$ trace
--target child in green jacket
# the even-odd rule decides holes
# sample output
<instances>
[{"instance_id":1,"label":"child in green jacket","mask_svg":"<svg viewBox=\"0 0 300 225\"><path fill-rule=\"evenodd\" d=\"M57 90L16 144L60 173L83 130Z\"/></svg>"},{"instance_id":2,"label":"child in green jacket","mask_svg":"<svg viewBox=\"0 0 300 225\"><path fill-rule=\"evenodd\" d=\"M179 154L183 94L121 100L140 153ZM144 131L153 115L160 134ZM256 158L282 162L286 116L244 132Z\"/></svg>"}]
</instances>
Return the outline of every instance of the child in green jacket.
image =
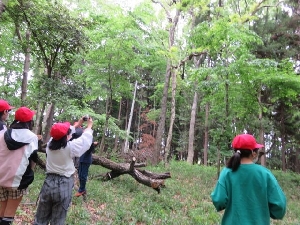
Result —
<instances>
[{"instance_id":1,"label":"child in green jacket","mask_svg":"<svg viewBox=\"0 0 300 225\"><path fill-rule=\"evenodd\" d=\"M281 219L284 217L286 210L286 197L273 174L263 166L253 163L253 161L257 156L258 149L265 146L258 144L253 136L248 134L242 134L235 137L232 143L234 154L229 160L226 168L223 169L214 190L211 195L213 203L217 211L225 210L222 220L222 225L231 225L235 224L248 225L270 225L270 218L275 219Z\"/></svg>"}]
</instances>

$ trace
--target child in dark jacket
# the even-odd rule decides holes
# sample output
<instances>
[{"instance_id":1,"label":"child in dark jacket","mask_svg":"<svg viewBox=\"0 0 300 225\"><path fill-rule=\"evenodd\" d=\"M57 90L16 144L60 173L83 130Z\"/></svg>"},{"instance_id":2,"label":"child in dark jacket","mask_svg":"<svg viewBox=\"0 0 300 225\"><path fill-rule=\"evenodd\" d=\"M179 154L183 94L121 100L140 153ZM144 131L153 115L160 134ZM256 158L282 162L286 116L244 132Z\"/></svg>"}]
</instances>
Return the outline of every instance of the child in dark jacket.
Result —
<instances>
[{"instance_id":1,"label":"child in dark jacket","mask_svg":"<svg viewBox=\"0 0 300 225\"><path fill-rule=\"evenodd\" d=\"M90 147L89 150L84 153L79 159L79 164L78 173L80 186L79 187L78 192L75 193L75 196L78 197L84 195L86 195L86 185L88 174L89 168L92 163L92 154L95 150L95 146L97 146L98 142L93 142ZM76 128L76 130L72 137L72 139L75 139L81 136L83 129L81 128Z\"/></svg>"}]
</instances>

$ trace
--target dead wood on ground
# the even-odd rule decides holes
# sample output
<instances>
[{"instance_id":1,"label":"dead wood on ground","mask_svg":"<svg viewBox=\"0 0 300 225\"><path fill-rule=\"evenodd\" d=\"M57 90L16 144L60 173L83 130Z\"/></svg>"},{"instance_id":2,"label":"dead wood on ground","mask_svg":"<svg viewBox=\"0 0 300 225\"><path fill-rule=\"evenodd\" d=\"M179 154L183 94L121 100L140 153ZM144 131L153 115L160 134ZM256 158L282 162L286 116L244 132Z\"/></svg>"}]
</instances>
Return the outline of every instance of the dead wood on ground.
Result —
<instances>
[{"instance_id":1,"label":"dead wood on ground","mask_svg":"<svg viewBox=\"0 0 300 225\"><path fill-rule=\"evenodd\" d=\"M134 178L137 181L142 184L152 188L160 194L161 188L165 188L165 179L171 178L170 172L160 173L155 173L145 170L139 169L137 168L145 167L147 163L137 163L135 157L132 157L131 162L127 163L117 163L106 158L93 154L93 160L92 164L101 166L112 171L94 177L100 177L104 181L108 181L120 176L124 174L128 174ZM38 152L45 153L45 145L41 145ZM38 162L39 167L40 166Z\"/></svg>"}]
</instances>

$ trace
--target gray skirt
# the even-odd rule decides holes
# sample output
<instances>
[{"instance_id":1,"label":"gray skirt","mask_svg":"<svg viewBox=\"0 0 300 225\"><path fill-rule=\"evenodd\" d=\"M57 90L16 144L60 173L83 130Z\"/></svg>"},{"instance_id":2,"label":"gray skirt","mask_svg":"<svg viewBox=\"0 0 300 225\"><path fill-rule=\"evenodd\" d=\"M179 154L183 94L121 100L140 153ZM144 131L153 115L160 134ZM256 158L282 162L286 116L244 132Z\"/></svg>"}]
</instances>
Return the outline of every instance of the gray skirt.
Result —
<instances>
[{"instance_id":1,"label":"gray skirt","mask_svg":"<svg viewBox=\"0 0 300 225\"><path fill-rule=\"evenodd\" d=\"M50 223L52 225L64 225L66 220L67 212L71 204L73 185L74 187L74 180L73 176L67 177L56 174L49 173L47 174L39 196L38 208L35 216L35 220L34 225L46 225Z\"/></svg>"}]
</instances>

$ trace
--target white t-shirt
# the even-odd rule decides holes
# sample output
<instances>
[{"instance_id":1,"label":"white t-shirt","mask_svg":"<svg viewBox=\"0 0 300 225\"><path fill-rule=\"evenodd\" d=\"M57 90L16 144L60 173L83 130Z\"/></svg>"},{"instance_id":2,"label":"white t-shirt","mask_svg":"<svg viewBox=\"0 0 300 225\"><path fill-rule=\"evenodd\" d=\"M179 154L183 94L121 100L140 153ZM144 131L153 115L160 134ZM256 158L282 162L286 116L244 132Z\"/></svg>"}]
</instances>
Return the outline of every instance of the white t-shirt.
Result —
<instances>
[{"instance_id":1,"label":"white t-shirt","mask_svg":"<svg viewBox=\"0 0 300 225\"><path fill-rule=\"evenodd\" d=\"M74 163L72 158L75 157L79 157L90 148L91 145L93 140L93 130L89 129L85 129L85 130L82 135L78 138L71 141L68 141L66 146L67 147L56 150L50 150L48 146L51 139L50 140L47 145L46 150L47 157L46 162L46 173L53 173L64 176L68 177L72 176L75 172L75 168Z\"/></svg>"}]
</instances>

